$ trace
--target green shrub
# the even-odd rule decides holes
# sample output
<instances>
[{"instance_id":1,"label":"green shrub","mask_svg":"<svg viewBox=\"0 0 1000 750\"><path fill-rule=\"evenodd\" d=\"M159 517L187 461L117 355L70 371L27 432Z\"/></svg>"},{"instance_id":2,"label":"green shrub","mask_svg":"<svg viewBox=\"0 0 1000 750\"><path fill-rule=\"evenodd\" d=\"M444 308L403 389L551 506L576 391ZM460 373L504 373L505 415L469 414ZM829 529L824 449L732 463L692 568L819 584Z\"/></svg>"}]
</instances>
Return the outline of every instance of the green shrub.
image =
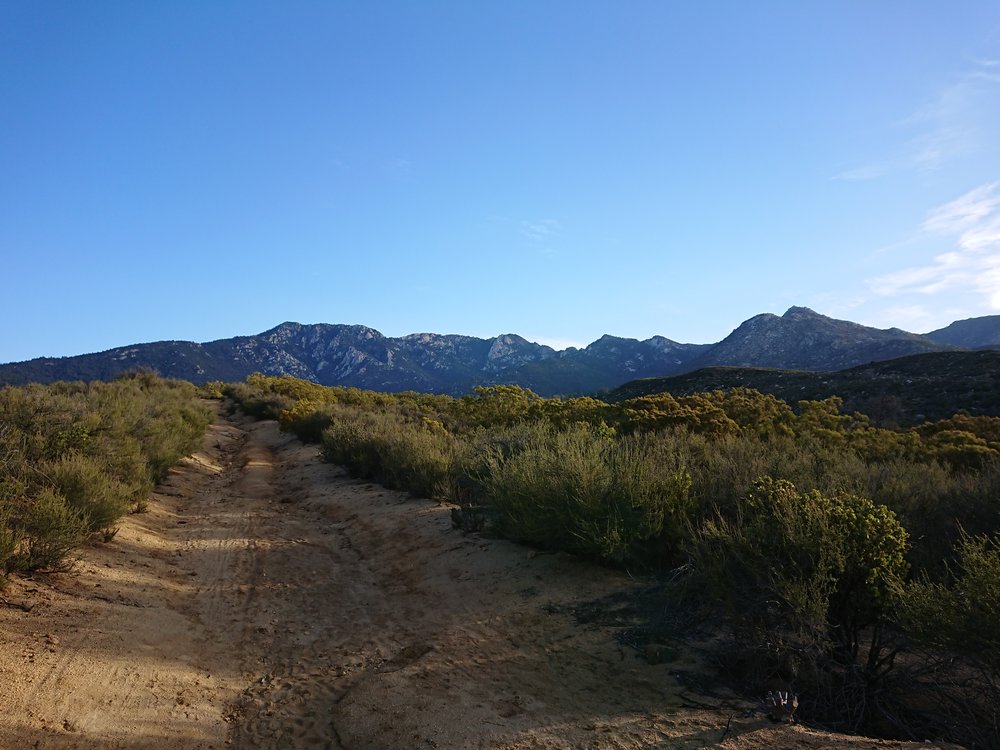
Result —
<instances>
[{"instance_id":1,"label":"green shrub","mask_svg":"<svg viewBox=\"0 0 1000 750\"><path fill-rule=\"evenodd\" d=\"M911 583L906 590L901 619L916 655L903 688L909 692L920 691L922 710L913 712L912 700L905 724L920 727L922 736L943 735L967 747L1000 747L1000 536L971 536L963 533L956 546L956 561L948 567L949 581L933 582L925 578Z\"/></svg>"},{"instance_id":2,"label":"green shrub","mask_svg":"<svg viewBox=\"0 0 1000 750\"><path fill-rule=\"evenodd\" d=\"M445 432L423 426L408 428L386 436L381 447L383 471L387 485L407 490L415 496L442 499L449 497L453 462L456 448L454 439Z\"/></svg>"},{"instance_id":3,"label":"green shrub","mask_svg":"<svg viewBox=\"0 0 1000 750\"><path fill-rule=\"evenodd\" d=\"M327 429L322 432L321 453L326 461L344 466L354 476L366 479L373 479L381 475L382 462L378 436L382 431L377 427L375 415L343 414L333 419Z\"/></svg>"},{"instance_id":4,"label":"green shrub","mask_svg":"<svg viewBox=\"0 0 1000 750\"><path fill-rule=\"evenodd\" d=\"M462 398L456 409L468 424L486 427L503 427L526 419L530 411L543 400L531 390L514 385L497 385L495 386L477 386L472 393Z\"/></svg>"},{"instance_id":5,"label":"green shrub","mask_svg":"<svg viewBox=\"0 0 1000 750\"><path fill-rule=\"evenodd\" d=\"M98 463L86 456L70 456L42 467L42 473L50 479L53 488L78 515L84 519L90 531L107 529L128 510L130 495L128 488L108 475Z\"/></svg>"},{"instance_id":6,"label":"green shrub","mask_svg":"<svg viewBox=\"0 0 1000 750\"><path fill-rule=\"evenodd\" d=\"M134 507L143 502L156 483L154 475L139 439L130 434L121 434L113 435L105 434L99 439L100 450L87 453L87 457L99 463L105 473L120 484L128 502Z\"/></svg>"},{"instance_id":7,"label":"green shrub","mask_svg":"<svg viewBox=\"0 0 1000 750\"><path fill-rule=\"evenodd\" d=\"M266 392L247 384L229 384L224 391L224 395L232 400L237 407L249 416L259 419L277 419L282 411L292 407L296 400L288 396Z\"/></svg>"},{"instance_id":8,"label":"green shrub","mask_svg":"<svg viewBox=\"0 0 1000 750\"><path fill-rule=\"evenodd\" d=\"M322 434L322 453L325 460L345 466L355 476L380 481L392 488L406 490L417 496L442 498L449 497L456 440L438 424L427 419L418 424L409 422L399 415L385 414L369 414L346 408L338 411Z\"/></svg>"},{"instance_id":9,"label":"green shrub","mask_svg":"<svg viewBox=\"0 0 1000 750\"><path fill-rule=\"evenodd\" d=\"M705 612L705 618L722 617L732 635L719 659L748 692L763 692L774 679L793 685L800 698L800 713L826 723L836 722L845 731L855 731L873 720L885 718L881 712L898 649L893 630L907 568L905 557L908 535L888 508L847 493L800 492L789 482L765 477L727 515L717 514L701 523L690 544L691 575L686 582L688 594Z\"/></svg>"},{"instance_id":10,"label":"green shrub","mask_svg":"<svg viewBox=\"0 0 1000 750\"><path fill-rule=\"evenodd\" d=\"M30 569L58 567L73 546L82 542L89 532L113 533L113 525L123 513L142 506L147 493L170 465L196 447L211 419L211 412L197 400L197 390L189 383L163 380L149 373L136 372L109 383L60 383L0 389L0 497L8 500L0 512L0 538L0 565Z\"/></svg>"},{"instance_id":11,"label":"green shrub","mask_svg":"<svg viewBox=\"0 0 1000 750\"><path fill-rule=\"evenodd\" d=\"M764 641L781 631L819 646L842 663L853 663L857 657L864 629L884 623L894 611L907 569L905 558L907 534L889 509L857 496L842 494L801 493L789 482L766 477L757 482L730 517L719 515L706 521L692 540L691 552L699 588L720 603L735 625L752 640ZM882 644L877 637L869 637L870 665L876 665Z\"/></svg>"},{"instance_id":12,"label":"green shrub","mask_svg":"<svg viewBox=\"0 0 1000 750\"><path fill-rule=\"evenodd\" d=\"M904 612L907 631L916 641L928 647L961 656L1000 679L1000 537L962 535L957 548L957 566L951 570L952 580L945 584L926 580L911 583L907 588Z\"/></svg>"},{"instance_id":13,"label":"green shrub","mask_svg":"<svg viewBox=\"0 0 1000 750\"><path fill-rule=\"evenodd\" d=\"M671 544L677 542L690 512L689 479L682 467L664 470L640 443L632 441L619 443L584 428L561 431L539 426L518 436L524 441L514 450L503 441L486 453L478 483L490 509L493 526L501 535L544 547L561 549L617 563L648 563L651 557L669 557Z\"/></svg>"},{"instance_id":14,"label":"green shrub","mask_svg":"<svg viewBox=\"0 0 1000 750\"><path fill-rule=\"evenodd\" d=\"M279 415L279 423L282 431L292 431L302 442L315 443L321 442L323 432L332 422L336 409L334 405L319 401L304 400L297 402L292 406L281 411Z\"/></svg>"},{"instance_id":15,"label":"green shrub","mask_svg":"<svg viewBox=\"0 0 1000 750\"><path fill-rule=\"evenodd\" d=\"M16 554L19 548L22 534L12 523L13 509L0 499L0 588L2 588L3 580L2 573L11 569Z\"/></svg>"},{"instance_id":16,"label":"green shrub","mask_svg":"<svg viewBox=\"0 0 1000 750\"><path fill-rule=\"evenodd\" d=\"M950 557L966 531L970 535L992 535L1000 532L1000 464L991 461L979 471L971 472L957 471L937 462L923 463L902 461L886 464L881 469L885 483L872 494L895 509L911 535L916 541L910 553L910 559L916 571L939 581L947 580L949 573L943 562Z\"/></svg>"},{"instance_id":17,"label":"green shrub","mask_svg":"<svg viewBox=\"0 0 1000 750\"><path fill-rule=\"evenodd\" d=\"M216 400L221 400L225 394L225 383L218 381L210 381L201 385L198 390L199 397Z\"/></svg>"},{"instance_id":18,"label":"green shrub","mask_svg":"<svg viewBox=\"0 0 1000 750\"><path fill-rule=\"evenodd\" d=\"M26 506L21 523L23 542L21 551L13 559L13 568L26 571L45 570L63 570L69 567L67 556L85 541L88 533L88 524L77 509L72 508L61 495L52 489L44 488Z\"/></svg>"}]
</instances>

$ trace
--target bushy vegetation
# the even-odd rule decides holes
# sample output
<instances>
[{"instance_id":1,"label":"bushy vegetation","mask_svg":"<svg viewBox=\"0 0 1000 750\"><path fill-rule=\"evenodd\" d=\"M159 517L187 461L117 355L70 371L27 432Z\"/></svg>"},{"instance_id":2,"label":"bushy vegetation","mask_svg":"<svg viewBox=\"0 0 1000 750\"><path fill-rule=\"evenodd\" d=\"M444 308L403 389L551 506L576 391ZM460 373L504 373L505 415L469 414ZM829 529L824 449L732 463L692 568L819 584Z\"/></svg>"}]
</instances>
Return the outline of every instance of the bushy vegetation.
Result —
<instances>
[{"instance_id":1,"label":"bushy vegetation","mask_svg":"<svg viewBox=\"0 0 1000 750\"><path fill-rule=\"evenodd\" d=\"M957 549L957 564L947 584L920 580L911 585L905 613L912 635L918 642L975 660L995 680L1000 678L1000 643L994 635L1000 618L1000 537L972 537L963 534Z\"/></svg>"},{"instance_id":2,"label":"bushy vegetation","mask_svg":"<svg viewBox=\"0 0 1000 750\"><path fill-rule=\"evenodd\" d=\"M651 565L677 555L682 531L695 510L690 496L690 477L681 465L667 471L655 446L634 439L616 440L604 430L597 430L584 423L563 431L544 423L538 423L514 432L507 430L480 440L480 451L469 456L462 477L477 490L478 502L490 506L492 529L505 536L546 548L560 549L617 563Z\"/></svg>"},{"instance_id":3,"label":"bushy vegetation","mask_svg":"<svg viewBox=\"0 0 1000 750\"><path fill-rule=\"evenodd\" d=\"M755 484L730 515L719 512L697 528L691 547L694 562L706 591L713 595L755 640L768 641L767 631L777 627L811 641L828 639L836 649L830 654L845 663L855 663L865 629L882 621L892 602L900 596L906 569L907 534L888 508L851 494L800 493L791 482L764 477ZM869 660L876 660L880 642L869 641Z\"/></svg>"},{"instance_id":4,"label":"bushy vegetation","mask_svg":"<svg viewBox=\"0 0 1000 750\"><path fill-rule=\"evenodd\" d=\"M706 392L714 389L746 387L781 398L791 403L801 399L819 401L834 395L842 398L849 411L863 413L881 426L911 426L927 420L945 419L963 409L974 415L1000 416L1000 389L996 376L1000 362L1000 351L951 351L916 354L867 364L834 372L821 372L733 366L703 368L682 375L634 380L607 393L605 400L615 403L645 395L668 391L676 396Z\"/></svg>"},{"instance_id":5,"label":"bushy vegetation","mask_svg":"<svg viewBox=\"0 0 1000 750\"><path fill-rule=\"evenodd\" d=\"M423 496L457 503L456 522L545 548L560 549L643 572L683 571L674 601L701 608L730 632L739 678L756 690L775 678L791 682L801 695L801 712L847 728L907 734L913 727L900 705L913 698L898 684L899 664L927 664L930 653L938 670L969 669L997 683L996 653L1000 653L1000 501L1000 418L958 415L904 429L881 428L861 413L844 413L839 397L790 405L774 397L743 388L680 396L660 392L610 404L593 398L545 399L515 386L484 387L461 399L410 393L388 395L257 375L224 390L248 413L279 419L283 428L322 445L323 455L357 475ZM998 692L966 690L960 694L977 705L975 723L991 717L988 728L964 733L942 721L921 731L996 744Z\"/></svg>"},{"instance_id":6,"label":"bushy vegetation","mask_svg":"<svg viewBox=\"0 0 1000 750\"><path fill-rule=\"evenodd\" d=\"M210 420L210 411L197 400L195 386L177 381L167 381L146 373L134 373L109 383L62 383L0 388L0 572L54 570L64 567L71 552L96 533L110 538L121 515L144 507L147 495L169 467L196 447Z\"/></svg>"},{"instance_id":7,"label":"bushy vegetation","mask_svg":"<svg viewBox=\"0 0 1000 750\"><path fill-rule=\"evenodd\" d=\"M322 432L322 446L324 455L329 461L347 466L355 476L378 481L391 488L408 490L415 495L434 498L443 498L449 496L449 481L456 454L456 440L437 423L426 418L413 419L399 413L373 413L345 406ZM316 427L308 416L302 420L307 426L305 433L309 434Z\"/></svg>"}]
</instances>

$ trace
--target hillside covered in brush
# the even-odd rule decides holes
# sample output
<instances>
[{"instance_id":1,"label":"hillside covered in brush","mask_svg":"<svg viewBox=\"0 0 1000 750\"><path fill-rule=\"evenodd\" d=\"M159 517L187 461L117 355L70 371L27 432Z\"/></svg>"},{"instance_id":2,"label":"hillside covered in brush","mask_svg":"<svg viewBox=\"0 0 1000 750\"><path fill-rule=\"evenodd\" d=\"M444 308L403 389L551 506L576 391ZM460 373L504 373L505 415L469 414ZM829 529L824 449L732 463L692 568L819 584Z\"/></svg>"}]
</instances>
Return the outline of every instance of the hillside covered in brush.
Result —
<instances>
[{"instance_id":1,"label":"hillside covered in brush","mask_svg":"<svg viewBox=\"0 0 1000 750\"><path fill-rule=\"evenodd\" d=\"M749 388L772 395L793 405L801 400L820 400L835 396L842 397L845 412L860 411L880 423L913 423L928 419L943 419L961 410L977 416L1000 416L1000 351L951 351L913 355L883 362L876 362L840 371L822 372L746 367L708 367L677 376L634 380L606 393L605 398L612 402L621 402L636 397L666 392L679 396L709 391Z\"/></svg>"}]
</instances>

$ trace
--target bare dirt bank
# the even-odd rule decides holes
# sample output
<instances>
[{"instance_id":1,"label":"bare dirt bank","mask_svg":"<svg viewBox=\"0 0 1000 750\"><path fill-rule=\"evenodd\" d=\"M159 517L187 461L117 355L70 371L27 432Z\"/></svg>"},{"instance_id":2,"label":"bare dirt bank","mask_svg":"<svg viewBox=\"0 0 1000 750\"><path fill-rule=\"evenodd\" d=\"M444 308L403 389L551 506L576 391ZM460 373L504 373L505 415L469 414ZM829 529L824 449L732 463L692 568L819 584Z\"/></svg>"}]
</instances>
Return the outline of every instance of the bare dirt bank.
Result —
<instances>
[{"instance_id":1,"label":"bare dirt bank","mask_svg":"<svg viewBox=\"0 0 1000 750\"><path fill-rule=\"evenodd\" d=\"M928 744L880 742L773 725L759 715L744 715L753 704L692 693L682 685L684 674L698 673L697 657L682 650L666 663L652 664L616 642L610 627L580 624L570 615L574 607L635 585L622 573L451 529L449 509L355 480L317 459L317 451L279 432L275 423L219 418L199 452L172 471L144 514L126 519L114 540L85 550L72 572L12 581L0 597L0 748L491 748L701 748L934 747Z\"/></svg>"}]
</instances>

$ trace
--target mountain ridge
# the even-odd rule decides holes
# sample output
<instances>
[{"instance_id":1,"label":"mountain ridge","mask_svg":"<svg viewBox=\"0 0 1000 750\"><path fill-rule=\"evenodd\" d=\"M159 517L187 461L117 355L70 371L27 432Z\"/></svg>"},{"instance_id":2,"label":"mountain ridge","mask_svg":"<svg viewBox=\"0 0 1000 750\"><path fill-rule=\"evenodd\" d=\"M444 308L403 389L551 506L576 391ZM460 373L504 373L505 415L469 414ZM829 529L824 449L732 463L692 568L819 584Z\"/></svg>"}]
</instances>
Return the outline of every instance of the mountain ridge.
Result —
<instances>
[{"instance_id":1,"label":"mountain ridge","mask_svg":"<svg viewBox=\"0 0 1000 750\"><path fill-rule=\"evenodd\" d=\"M841 370L868 362L951 348L949 344L936 342L898 328L880 329L824 316L806 307L793 306L781 317L767 312L750 318L692 364L694 369L713 366L775 367L793 370Z\"/></svg>"},{"instance_id":2,"label":"mountain ridge","mask_svg":"<svg viewBox=\"0 0 1000 750\"><path fill-rule=\"evenodd\" d=\"M926 337L937 342L973 349L995 346L1000 346L1000 315L985 316L955 321L948 326L925 334Z\"/></svg>"},{"instance_id":3,"label":"mountain ridge","mask_svg":"<svg viewBox=\"0 0 1000 750\"><path fill-rule=\"evenodd\" d=\"M582 348L555 349L510 332L486 339L459 334L414 333L390 338L373 328L360 324L300 323L288 320L256 335L234 337L202 343L173 340L129 345L95 353L58 358L42 358L0 365L0 383L13 385L60 380L110 379L132 368L150 368L164 375L199 383L211 380L238 381L252 372L299 377L323 384L391 391L412 390L460 395L479 385L517 384L547 396L595 393L636 379L676 375L718 365L816 371L833 371L914 354L1000 346L1000 316L970 319L922 336L896 328L879 329L825 316L805 307L795 306L781 316L766 312L747 319L717 344L684 344L659 335L643 340L606 334ZM952 343L960 335L962 346Z\"/></svg>"}]
</instances>

